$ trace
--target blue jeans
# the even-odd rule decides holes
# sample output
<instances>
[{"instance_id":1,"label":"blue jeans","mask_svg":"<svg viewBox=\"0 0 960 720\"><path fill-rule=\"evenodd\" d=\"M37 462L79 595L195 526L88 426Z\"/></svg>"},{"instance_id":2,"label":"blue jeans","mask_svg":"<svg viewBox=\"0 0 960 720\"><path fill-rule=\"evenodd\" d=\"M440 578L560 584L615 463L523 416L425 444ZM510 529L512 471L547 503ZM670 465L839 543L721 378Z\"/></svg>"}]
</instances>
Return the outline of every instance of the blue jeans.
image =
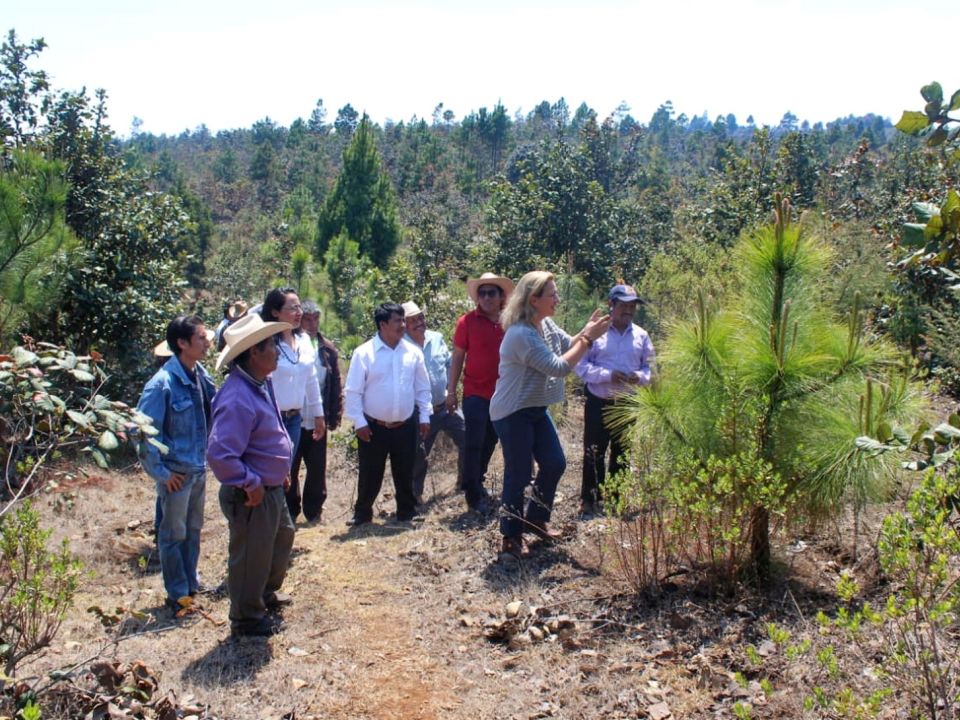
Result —
<instances>
[{"instance_id":1,"label":"blue jeans","mask_svg":"<svg viewBox=\"0 0 960 720\"><path fill-rule=\"evenodd\" d=\"M157 538L163 581L168 599L175 600L194 593L198 590L199 582L197 571L199 557L200 537L204 514L206 475L204 471L186 474L181 489L175 492L169 492L164 483L158 483L157 489L161 507L161 516Z\"/></svg>"},{"instance_id":2,"label":"blue jeans","mask_svg":"<svg viewBox=\"0 0 960 720\"><path fill-rule=\"evenodd\" d=\"M521 409L493 423L500 440L505 463L501 509L500 527L503 537L520 538L527 523L541 524L549 521L557 486L565 470L566 460L553 422L546 407L532 407ZM538 473L534 479L531 497L524 510L524 498L526 487L530 484L533 459L538 463Z\"/></svg>"},{"instance_id":3,"label":"blue jeans","mask_svg":"<svg viewBox=\"0 0 960 720\"><path fill-rule=\"evenodd\" d=\"M282 416L283 424L291 441L291 458L295 458L297 453L301 432L302 419L301 414L298 412L290 416ZM313 427L311 423L310 428L312 432Z\"/></svg>"},{"instance_id":4,"label":"blue jeans","mask_svg":"<svg viewBox=\"0 0 960 720\"><path fill-rule=\"evenodd\" d=\"M490 400L478 396L465 396L462 405L465 427L465 440L462 470L463 476L462 480L467 503L472 506L483 499L487 494L483 484L484 476L497 443L497 434L490 420L489 413Z\"/></svg>"}]
</instances>

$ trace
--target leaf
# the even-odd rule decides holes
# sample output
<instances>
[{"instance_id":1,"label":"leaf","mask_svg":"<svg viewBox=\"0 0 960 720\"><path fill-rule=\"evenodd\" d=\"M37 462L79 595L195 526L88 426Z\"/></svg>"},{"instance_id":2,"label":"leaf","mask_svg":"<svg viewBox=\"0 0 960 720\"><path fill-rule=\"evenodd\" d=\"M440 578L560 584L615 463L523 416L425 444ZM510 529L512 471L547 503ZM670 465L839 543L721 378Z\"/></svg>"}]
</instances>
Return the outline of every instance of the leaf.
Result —
<instances>
[{"instance_id":1,"label":"leaf","mask_svg":"<svg viewBox=\"0 0 960 720\"><path fill-rule=\"evenodd\" d=\"M85 429L90 429L90 424L88 418L82 413L72 410L67 410L66 413L71 420L77 425Z\"/></svg>"},{"instance_id":2,"label":"leaf","mask_svg":"<svg viewBox=\"0 0 960 720\"><path fill-rule=\"evenodd\" d=\"M960 428L960 414L952 413L948 419L949 424L955 427Z\"/></svg>"},{"instance_id":3,"label":"leaf","mask_svg":"<svg viewBox=\"0 0 960 720\"><path fill-rule=\"evenodd\" d=\"M925 113L917 111L904 111L900 120L896 123L895 127L902 132L912 135L918 135L929 127L930 123Z\"/></svg>"},{"instance_id":4,"label":"leaf","mask_svg":"<svg viewBox=\"0 0 960 720\"><path fill-rule=\"evenodd\" d=\"M908 247L921 247L925 245L926 241L924 234L926 224L914 223L906 223L902 225L901 245Z\"/></svg>"},{"instance_id":5,"label":"leaf","mask_svg":"<svg viewBox=\"0 0 960 720\"><path fill-rule=\"evenodd\" d=\"M883 453L893 448L869 436L861 436L856 439L855 444L857 448L872 457Z\"/></svg>"},{"instance_id":6,"label":"leaf","mask_svg":"<svg viewBox=\"0 0 960 720\"><path fill-rule=\"evenodd\" d=\"M926 144L930 147L937 147L943 144L947 139L947 132L943 127L939 127L926 139Z\"/></svg>"},{"instance_id":7,"label":"leaf","mask_svg":"<svg viewBox=\"0 0 960 720\"><path fill-rule=\"evenodd\" d=\"M164 444L157 440L153 438L148 438L147 441L150 444L158 448L161 453L165 455L169 452L169 448Z\"/></svg>"},{"instance_id":8,"label":"leaf","mask_svg":"<svg viewBox=\"0 0 960 720\"><path fill-rule=\"evenodd\" d=\"M83 382L91 382L95 380L95 376L91 373L87 371L78 369L71 369L70 372L76 380Z\"/></svg>"},{"instance_id":9,"label":"leaf","mask_svg":"<svg viewBox=\"0 0 960 720\"><path fill-rule=\"evenodd\" d=\"M116 450L119 446L119 442L114 433L109 430L104 430L99 437L97 443L98 447L104 450L109 451Z\"/></svg>"},{"instance_id":10,"label":"leaf","mask_svg":"<svg viewBox=\"0 0 960 720\"><path fill-rule=\"evenodd\" d=\"M925 224L932 218L940 214L940 207L934 203L924 202L913 202L911 207L918 221L919 221Z\"/></svg>"},{"instance_id":11,"label":"leaf","mask_svg":"<svg viewBox=\"0 0 960 720\"><path fill-rule=\"evenodd\" d=\"M939 82L934 81L929 84L922 87L920 92L924 100L930 103L942 103L943 99L943 92L942 87Z\"/></svg>"},{"instance_id":12,"label":"leaf","mask_svg":"<svg viewBox=\"0 0 960 720\"><path fill-rule=\"evenodd\" d=\"M909 435L903 428L899 427L895 427L893 430L893 434L895 438L900 445L904 447L909 447L911 443L911 439Z\"/></svg>"},{"instance_id":13,"label":"leaf","mask_svg":"<svg viewBox=\"0 0 960 720\"><path fill-rule=\"evenodd\" d=\"M950 450L940 453L935 453L932 457L932 463L934 467L941 467L952 458L957 448L951 448Z\"/></svg>"},{"instance_id":14,"label":"leaf","mask_svg":"<svg viewBox=\"0 0 960 720\"><path fill-rule=\"evenodd\" d=\"M100 450L96 449L92 449L91 453L98 466L103 469L108 469L109 465L104 454Z\"/></svg>"},{"instance_id":15,"label":"leaf","mask_svg":"<svg viewBox=\"0 0 960 720\"><path fill-rule=\"evenodd\" d=\"M36 354L20 346L16 346L12 352L13 359L16 364L22 367L32 366L38 362L39 358Z\"/></svg>"},{"instance_id":16,"label":"leaf","mask_svg":"<svg viewBox=\"0 0 960 720\"><path fill-rule=\"evenodd\" d=\"M956 90L953 94L950 101L949 110L952 111L960 109L960 90Z\"/></svg>"},{"instance_id":17,"label":"leaf","mask_svg":"<svg viewBox=\"0 0 960 720\"><path fill-rule=\"evenodd\" d=\"M883 421L879 423L876 431L877 439L884 443L886 443L893 438L893 430L888 422Z\"/></svg>"}]
</instances>

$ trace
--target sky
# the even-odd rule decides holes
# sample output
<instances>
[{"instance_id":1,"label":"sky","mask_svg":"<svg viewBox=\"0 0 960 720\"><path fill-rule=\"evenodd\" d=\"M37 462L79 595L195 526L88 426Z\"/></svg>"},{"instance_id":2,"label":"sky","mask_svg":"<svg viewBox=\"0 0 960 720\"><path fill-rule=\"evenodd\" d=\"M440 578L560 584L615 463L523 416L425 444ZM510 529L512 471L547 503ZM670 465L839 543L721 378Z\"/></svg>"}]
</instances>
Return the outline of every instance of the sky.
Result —
<instances>
[{"instance_id":1,"label":"sky","mask_svg":"<svg viewBox=\"0 0 960 720\"><path fill-rule=\"evenodd\" d=\"M787 111L811 123L873 112L897 122L903 109L922 109L919 87L938 79L948 96L960 86L960 64L951 60L952 45L942 42L960 28L960 3L941 0L706 0L629 2L625 0L488 0L484 2L372 0L232 0L43 0L2 0L3 37L14 28L21 43L43 37L48 47L29 66L47 71L56 90L106 89L110 124L117 133L128 136L135 116L146 133L175 134L204 125L213 132L247 127L266 117L286 127L298 117L307 119L321 98L330 123L347 102L379 123L429 117L440 103L458 119L501 101L510 114L529 112L542 101L564 98L572 112L584 101L603 118L624 102L635 119L645 124L660 105L669 99L678 114L717 116L733 113L741 124L752 115L756 123L776 125Z\"/></svg>"}]
</instances>

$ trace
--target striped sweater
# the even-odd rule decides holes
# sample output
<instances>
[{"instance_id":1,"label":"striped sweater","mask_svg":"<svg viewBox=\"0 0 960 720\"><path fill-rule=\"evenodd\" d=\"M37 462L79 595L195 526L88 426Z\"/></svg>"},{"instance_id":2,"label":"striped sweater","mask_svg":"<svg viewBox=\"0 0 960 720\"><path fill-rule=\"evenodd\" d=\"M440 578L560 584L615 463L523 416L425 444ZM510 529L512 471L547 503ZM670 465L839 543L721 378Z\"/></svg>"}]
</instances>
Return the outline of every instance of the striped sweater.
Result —
<instances>
[{"instance_id":1,"label":"striped sweater","mask_svg":"<svg viewBox=\"0 0 960 720\"><path fill-rule=\"evenodd\" d=\"M499 376L489 409L491 421L497 421L523 408L548 406L563 401L565 385L563 379L573 368L560 356L570 348L571 338L548 317L541 322L542 336L531 324L517 323L508 328L500 347Z\"/></svg>"}]
</instances>

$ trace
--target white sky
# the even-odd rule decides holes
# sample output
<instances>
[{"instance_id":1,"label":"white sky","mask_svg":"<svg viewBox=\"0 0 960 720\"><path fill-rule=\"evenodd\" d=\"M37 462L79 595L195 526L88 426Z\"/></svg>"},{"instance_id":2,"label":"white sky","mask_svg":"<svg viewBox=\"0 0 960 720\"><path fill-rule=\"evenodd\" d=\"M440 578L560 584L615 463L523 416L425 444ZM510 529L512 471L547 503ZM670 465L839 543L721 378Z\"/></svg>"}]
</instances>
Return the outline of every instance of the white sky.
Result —
<instances>
[{"instance_id":1,"label":"white sky","mask_svg":"<svg viewBox=\"0 0 960 720\"><path fill-rule=\"evenodd\" d=\"M690 0L686 2L607 0L517 0L389 2L385 0L191 0L2 0L3 36L13 27L22 43L42 36L49 46L30 67L48 71L55 89L106 88L111 125L119 134L128 135L133 116L143 119L143 131L173 134L205 124L212 131L247 127L266 116L283 125L309 115L321 97L331 121L346 102L377 121L428 118L440 101L460 119L471 111L502 101L510 114L564 97L572 112L583 101L604 117L625 101L638 121L646 123L660 104L671 99L678 114L735 114L741 124L751 113L758 124L777 124L786 110L812 122L873 112L898 120L902 109L921 109L920 86L938 79L948 95L960 87L960 66L952 58L954 46L945 40L960 27L960 2L943 0Z\"/></svg>"}]
</instances>

